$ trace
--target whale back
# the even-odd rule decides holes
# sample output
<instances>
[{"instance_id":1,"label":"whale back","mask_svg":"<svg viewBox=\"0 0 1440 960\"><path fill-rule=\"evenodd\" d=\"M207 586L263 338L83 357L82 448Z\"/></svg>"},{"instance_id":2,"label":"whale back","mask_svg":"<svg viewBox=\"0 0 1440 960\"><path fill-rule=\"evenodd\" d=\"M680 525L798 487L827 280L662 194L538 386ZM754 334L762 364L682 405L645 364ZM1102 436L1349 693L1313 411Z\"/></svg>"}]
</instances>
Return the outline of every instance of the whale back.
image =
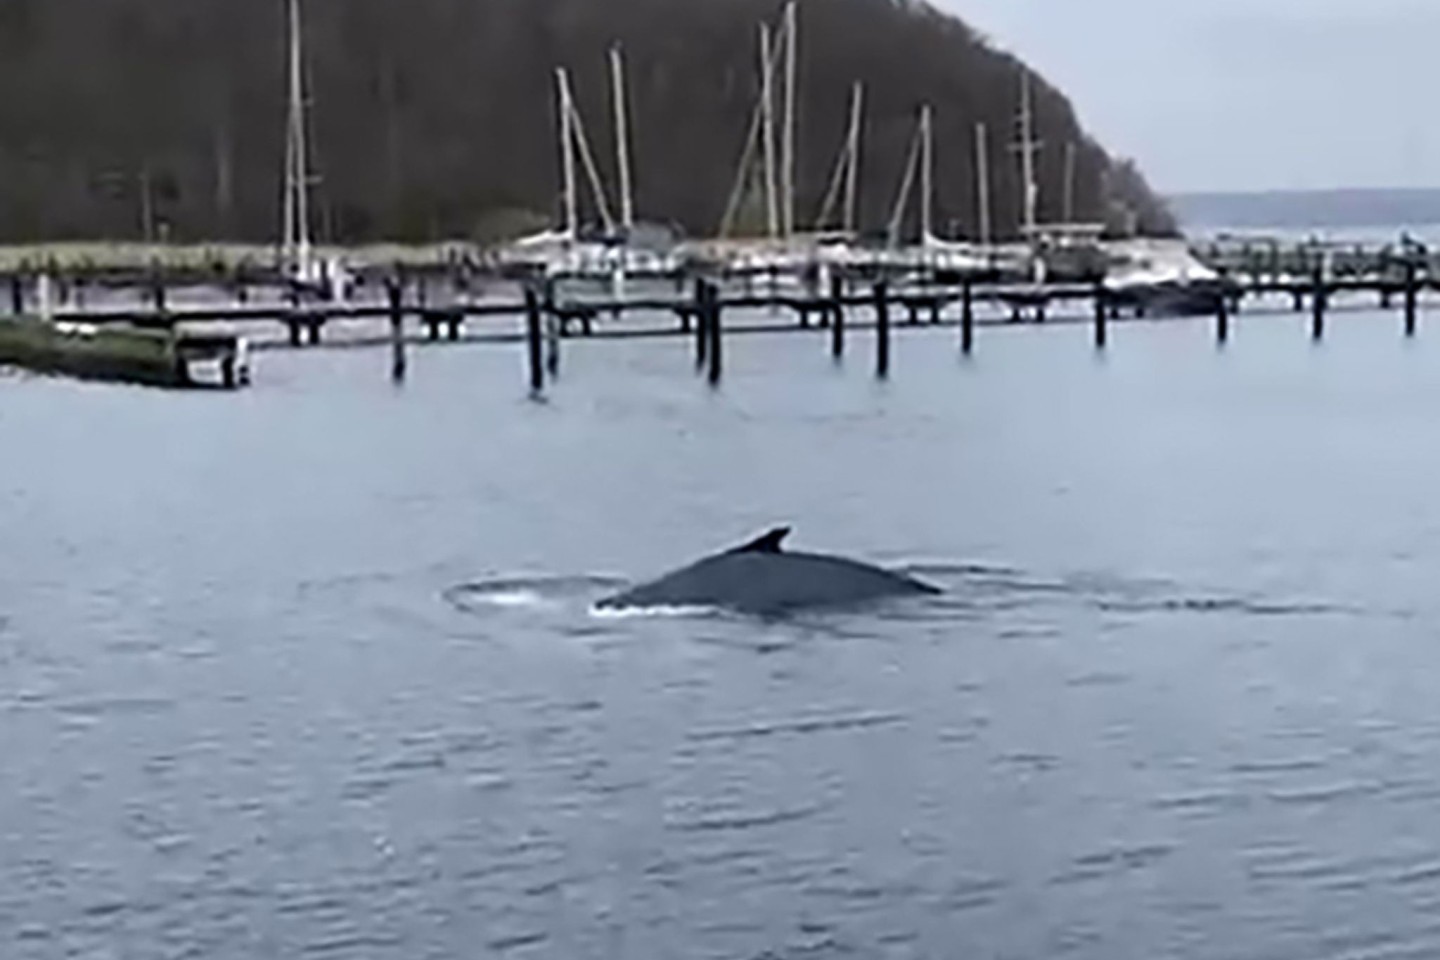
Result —
<instances>
[{"instance_id":1,"label":"whale back","mask_svg":"<svg viewBox=\"0 0 1440 960\"><path fill-rule=\"evenodd\" d=\"M845 607L892 597L938 593L938 589L903 575L840 557L818 554L784 552L783 541L790 529L781 527L739 547L709 557L601 602L602 609L707 607L764 615L776 615L803 609Z\"/></svg>"}]
</instances>

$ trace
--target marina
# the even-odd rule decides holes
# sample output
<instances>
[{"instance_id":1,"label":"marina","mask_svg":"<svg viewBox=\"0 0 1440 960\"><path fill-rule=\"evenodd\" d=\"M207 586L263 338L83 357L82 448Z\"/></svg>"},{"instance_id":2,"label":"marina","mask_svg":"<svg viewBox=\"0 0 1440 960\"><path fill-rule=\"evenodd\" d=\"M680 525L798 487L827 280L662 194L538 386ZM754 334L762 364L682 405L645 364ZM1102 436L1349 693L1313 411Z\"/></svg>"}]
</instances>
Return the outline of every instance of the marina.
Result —
<instances>
[{"instance_id":1,"label":"marina","mask_svg":"<svg viewBox=\"0 0 1440 960\"><path fill-rule=\"evenodd\" d=\"M997 225L990 133L982 122L973 131L976 223L940 237L936 199L944 186L936 153L937 109L926 101L916 111L898 186L883 231L866 234L859 217L869 98L860 80L850 89L843 135L810 231L805 229L797 182L801 22L794 1L758 27L759 87L726 207L713 237L695 238L637 217L634 136L624 50L614 44L606 57L614 197L587 127L570 65L552 70L558 145L558 221L540 232L492 243L456 240L428 248L361 250L316 243L311 97L301 2L286 3L285 146L279 244L273 247L124 247L63 258L44 253L0 255L11 318L72 327L161 331L226 354L219 381L230 389L246 385L250 349L390 345L394 379L406 376L408 346L418 342L525 342L531 388L544 381L538 366L555 368L564 338L695 337L699 354L728 334L830 329L831 353L844 356L846 328L876 330L877 372L887 372L890 332L924 324L958 326L961 353L976 350L976 327L1024 323L1092 323L1096 348L1108 347L1113 322L1189 317L1213 317L1217 341L1227 342L1239 314L1274 311L1277 299L1311 315L1312 337L1323 339L1327 314L1365 299L1389 309L1398 297L1406 335L1416 334L1425 298L1440 289L1440 261L1405 234L1388 244L1348 244L1227 234L1208 238L1117 236L1112 224L1076 220L1077 149L1067 142L1058 181L1045 182L1038 158L1045 149L1031 72L1017 71L1014 154L1022 198L1011 232ZM1058 219L1041 217L1041 198L1058 195Z\"/></svg>"},{"instance_id":2,"label":"marina","mask_svg":"<svg viewBox=\"0 0 1440 960\"><path fill-rule=\"evenodd\" d=\"M873 329L886 341L893 331L921 325L958 327L961 352L976 349L976 328L1021 323L1092 323L1096 348L1108 346L1110 324L1131 320L1213 317L1216 340L1226 342L1239 315L1308 311L1313 339L1323 339L1327 314L1360 306L1398 307L1405 335L1416 335L1426 296L1440 290L1440 271L1428 250L1405 239L1385 247L1298 245L1189 245L1179 241L1073 244L1055 253L1037 248L998 248L971 253L972 262L960 270L922 249L868 254L848 247L841 256L823 245L790 248L793 256L757 266L733 252L727 260L680 246L669 253L666 269L632 275L602 269L525 271L479 252L450 249L438 260L347 267L345 291L297 284L282 264L238 267L223 280L195 271L168 276L159 269L8 276L12 316L72 326L173 332L182 338L229 337L232 352L254 348L391 345L394 376L404 378L406 345L421 342L547 342L551 356L567 338L698 337L703 344L722 316L725 335L830 329L834 356L845 354L845 330ZM234 375L219 378L228 387L243 386L248 378Z\"/></svg>"}]
</instances>

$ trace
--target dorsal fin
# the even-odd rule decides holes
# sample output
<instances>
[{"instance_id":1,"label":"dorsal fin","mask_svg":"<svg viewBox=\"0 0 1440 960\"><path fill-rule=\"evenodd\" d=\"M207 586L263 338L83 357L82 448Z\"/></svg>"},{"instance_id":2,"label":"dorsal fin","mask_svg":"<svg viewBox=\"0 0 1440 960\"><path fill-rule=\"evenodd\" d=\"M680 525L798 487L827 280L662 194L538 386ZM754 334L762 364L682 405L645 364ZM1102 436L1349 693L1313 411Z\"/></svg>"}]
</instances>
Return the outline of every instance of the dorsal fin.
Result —
<instances>
[{"instance_id":1,"label":"dorsal fin","mask_svg":"<svg viewBox=\"0 0 1440 960\"><path fill-rule=\"evenodd\" d=\"M782 543L792 530L789 526L775 528L750 542L731 551L731 553L752 553L777 554L783 551Z\"/></svg>"}]
</instances>

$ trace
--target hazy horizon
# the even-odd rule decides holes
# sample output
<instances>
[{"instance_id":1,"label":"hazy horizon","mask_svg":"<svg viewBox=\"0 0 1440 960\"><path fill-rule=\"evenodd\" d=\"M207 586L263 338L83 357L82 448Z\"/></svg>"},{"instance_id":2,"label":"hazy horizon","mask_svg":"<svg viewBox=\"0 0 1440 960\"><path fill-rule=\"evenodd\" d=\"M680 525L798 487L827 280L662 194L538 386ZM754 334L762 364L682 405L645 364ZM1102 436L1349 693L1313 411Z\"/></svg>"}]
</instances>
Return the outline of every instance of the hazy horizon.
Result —
<instances>
[{"instance_id":1,"label":"hazy horizon","mask_svg":"<svg viewBox=\"0 0 1440 960\"><path fill-rule=\"evenodd\" d=\"M1264 187L1224 189L1203 189L1168 191L1160 191L1166 197L1247 196L1283 196L1367 195L1424 194L1440 194L1440 185L1416 185L1386 186L1348 185L1321 187Z\"/></svg>"},{"instance_id":2,"label":"hazy horizon","mask_svg":"<svg viewBox=\"0 0 1440 960\"><path fill-rule=\"evenodd\" d=\"M1440 84L1440 67L1429 54L1430 39L1440 34L1440 5L1424 0L1269 0L1261 10L1248 0L1203 0L1159 5L1152 0L1093 0L1083 5L1047 0L934 0L939 7L960 16L999 46L1022 57L1070 95L1086 127L1115 153L1135 158L1158 191L1165 194L1243 191L1430 188L1440 182L1440 133L1426 123L1428 91Z\"/></svg>"}]
</instances>

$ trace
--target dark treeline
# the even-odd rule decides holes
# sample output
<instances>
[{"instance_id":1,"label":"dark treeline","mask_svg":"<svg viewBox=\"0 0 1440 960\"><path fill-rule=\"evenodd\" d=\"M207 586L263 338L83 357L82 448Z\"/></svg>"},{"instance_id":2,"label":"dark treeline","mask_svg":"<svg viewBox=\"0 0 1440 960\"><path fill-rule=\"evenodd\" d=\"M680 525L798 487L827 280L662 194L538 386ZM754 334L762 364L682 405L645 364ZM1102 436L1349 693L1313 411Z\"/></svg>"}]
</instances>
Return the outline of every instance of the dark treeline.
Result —
<instances>
[{"instance_id":1,"label":"dark treeline","mask_svg":"<svg viewBox=\"0 0 1440 960\"><path fill-rule=\"evenodd\" d=\"M573 71L579 105L608 185L615 183L605 55L612 42L623 43L629 71L638 213L702 236L714 234L723 212L758 91L757 23L777 17L781 0L304 0L305 35L311 80L318 232L335 241L480 237L555 220L560 203L552 69L564 64ZM282 0L0 0L0 237L10 240L142 237L148 224L172 239L274 239L278 233L283 147L285 20ZM957 20L905 0L803 0L800 12L799 220L813 220L843 137L850 85L862 79L869 95L861 184L862 226L874 230L889 220L920 103L930 101L936 110L937 224L944 233L971 234L975 225L974 124L983 120L990 130L995 229L1013 233L1021 209L1018 167L1013 150L1020 65ZM1173 222L1132 164L1113 161L1080 127L1066 97L1036 78L1041 219L1059 219L1066 143L1077 144L1075 216L1117 222L1133 217L1146 232L1170 231Z\"/></svg>"}]
</instances>

